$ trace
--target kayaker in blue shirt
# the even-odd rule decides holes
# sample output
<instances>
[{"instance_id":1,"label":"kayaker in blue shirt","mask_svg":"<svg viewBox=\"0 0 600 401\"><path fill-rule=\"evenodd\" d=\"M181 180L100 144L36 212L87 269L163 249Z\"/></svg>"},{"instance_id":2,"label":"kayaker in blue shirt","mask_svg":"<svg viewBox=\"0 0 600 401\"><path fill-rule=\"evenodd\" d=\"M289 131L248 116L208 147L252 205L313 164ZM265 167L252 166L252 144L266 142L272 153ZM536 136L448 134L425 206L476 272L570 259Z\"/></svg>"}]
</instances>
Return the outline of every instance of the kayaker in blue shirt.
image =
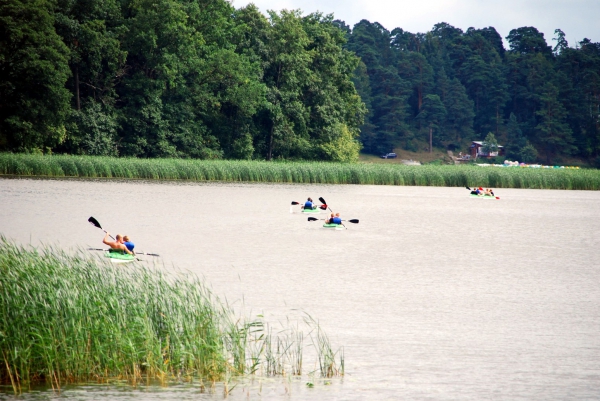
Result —
<instances>
[{"instance_id":1,"label":"kayaker in blue shirt","mask_svg":"<svg viewBox=\"0 0 600 401\"><path fill-rule=\"evenodd\" d=\"M309 197L302 208L303 209L316 209L316 205L313 204L313 202L312 198Z\"/></svg>"},{"instance_id":2,"label":"kayaker in blue shirt","mask_svg":"<svg viewBox=\"0 0 600 401\"><path fill-rule=\"evenodd\" d=\"M330 213L332 214L326 219L325 223L328 224L333 224L332 222L335 217L335 214L334 213Z\"/></svg>"},{"instance_id":3,"label":"kayaker in blue shirt","mask_svg":"<svg viewBox=\"0 0 600 401\"><path fill-rule=\"evenodd\" d=\"M134 243L130 241L129 237L126 235L124 235L123 238L123 245L125 245L130 252L134 253L134 249L135 245Z\"/></svg>"},{"instance_id":4,"label":"kayaker in blue shirt","mask_svg":"<svg viewBox=\"0 0 600 401\"><path fill-rule=\"evenodd\" d=\"M342 224L342 220L340 216L340 213L336 213L334 217L333 216L330 222L331 224L335 224L340 225Z\"/></svg>"}]
</instances>

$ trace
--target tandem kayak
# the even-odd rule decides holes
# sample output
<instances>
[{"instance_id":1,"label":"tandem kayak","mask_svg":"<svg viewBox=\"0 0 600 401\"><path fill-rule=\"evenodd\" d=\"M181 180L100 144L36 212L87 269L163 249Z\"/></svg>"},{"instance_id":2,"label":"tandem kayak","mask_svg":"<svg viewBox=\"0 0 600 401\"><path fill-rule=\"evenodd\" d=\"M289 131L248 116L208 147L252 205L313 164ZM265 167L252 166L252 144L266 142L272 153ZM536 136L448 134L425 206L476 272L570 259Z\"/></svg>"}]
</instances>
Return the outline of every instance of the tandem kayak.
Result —
<instances>
[{"instance_id":1,"label":"tandem kayak","mask_svg":"<svg viewBox=\"0 0 600 401\"><path fill-rule=\"evenodd\" d=\"M346 228L342 225L338 224L332 224L326 223L322 225L325 228L329 228L341 230L345 229Z\"/></svg>"},{"instance_id":2,"label":"tandem kayak","mask_svg":"<svg viewBox=\"0 0 600 401\"><path fill-rule=\"evenodd\" d=\"M474 198L489 199L498 199L494 196L484 195L483 196L475 195L471 194L470 197Z\"/></svg>"},{"instance_id":3,"label":"tandem kayak","mask_svg":"<svg viewBox=\"0 0 600 401\"><path fill-rule=\"evenodd\" d=\"M112 262L117 263L125 263L134 261L136 259L134 255L128 254L118 250L110 250L105 253L105 256L109 258Z\"/></svg>"}]
</instances>

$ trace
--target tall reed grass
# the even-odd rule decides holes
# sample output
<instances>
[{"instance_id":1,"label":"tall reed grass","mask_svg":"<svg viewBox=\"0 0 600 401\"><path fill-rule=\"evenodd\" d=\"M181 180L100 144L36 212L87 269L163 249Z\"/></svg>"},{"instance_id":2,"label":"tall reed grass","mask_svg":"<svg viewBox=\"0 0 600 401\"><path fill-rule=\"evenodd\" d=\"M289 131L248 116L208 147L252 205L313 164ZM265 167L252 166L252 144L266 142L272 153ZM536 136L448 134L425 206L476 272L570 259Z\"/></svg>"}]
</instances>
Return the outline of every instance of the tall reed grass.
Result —
<instances>
[{"instance_id":1,"label":"tall reed grass","mask_svg":"<svg viewBox=\"0 0 600 401\"><path fill-rule=\"evenodd\" d=\"M214 382L240 375L302 375L303 353L307 346L312 348L322 376L343 375L343 354L333 352L330 344L315 320L305 319L311 344L305 344L305 336L298 328L284 326L274 334L272 329L259 319L245 320L237 317L230 307L219 301L196 276L190 274L168 275L157 269L134 263L126 266L108 263L83 253L68 254L50 246L39 249L19 246L1 236L0 241L0 384L11 384L15 393L26 391L35 383L46 383L57 389L67 383L106 382L114 379L127 380L133 384L158 380L165 383L175 380L184 381Z\"/></svg>"},{"instance_id":2,"label":"tall reed grass","mask_svg":"<svg viewBox=\"0 0 600 401\"><path fill-rule=\"evenodd\" d=\"M480 186L500 188L600 190L600 170L590 169L538 169L513 167L505 168L470 166L438 165L410 166L395 164L338 163L322 162L279 162L212 160L154 159L118 158L104 157L55 155L50 156L25 154L0 153L0 175L59 177L94 177L147 179L246 182L297 183L353 184L459 187L464 186Z\"/></svg>"}]
</instances>

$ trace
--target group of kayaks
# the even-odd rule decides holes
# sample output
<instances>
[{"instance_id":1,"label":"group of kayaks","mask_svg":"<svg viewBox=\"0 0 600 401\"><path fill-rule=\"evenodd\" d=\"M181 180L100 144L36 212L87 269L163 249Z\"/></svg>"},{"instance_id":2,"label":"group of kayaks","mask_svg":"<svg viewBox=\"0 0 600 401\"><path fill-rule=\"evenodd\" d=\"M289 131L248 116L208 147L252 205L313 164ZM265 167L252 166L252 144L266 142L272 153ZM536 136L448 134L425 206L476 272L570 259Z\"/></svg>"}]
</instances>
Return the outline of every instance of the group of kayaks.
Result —
<instances>
[{"instance_id":1,"label":"group of kayaks","mask_svg":"<svg viewBox=\"0 0 600 401\"><path fill-rule=\"evenodd\" d=\"M319 214L323 211L328 211L333 213L327 204L324 198L320 196L319 200L322 205L317 205L313 203L311 198L308 198L307 202L303 203L292 201L291 203L290 212L293 212L293 206L300 206L300 212L304 214L314 215ZM105 256L115 263L124 263L131 262L136 260L136 255L125 253L119 250L110 249L105 251ZM322 220L324 222L322 226L323 228L339 230L345 230L346 226L342 222L348 222L356 224L359 223L359 219L340 220L336 223L331 222L327 219L320 219L313 217L308 217L309 222ZM489 191L492 193L485 193L482 187L472 189L467 186L466 188L470 191L470 196L471 198L500 200L500 198L494 195L493 191ZM97 221L91 217L88 221L97 227L103 229ZM153 256L160 256L155 254L146 254Z\"/></svg>"},{"instance_id":2,"label":"group of kayaks","mask_svg":"<svg viewBox=\"0 0 600 401\"><path fill-rule=\"evenodd\" d=\"M472 198L487 199L491 199L498 200L501 198L494 195L493 189L489 188L485 189L481 187L476 188L472 189L469 186L464 187L470 191L470 197Z\"/></svg>"},{"instance_id":3,"label":"group of kayaks","mask_svg":"<svg viewBox=\"0 0 600 401\"><path fill-rule=\"evenodd\" d=\"M318 214L322 211L330 211L333 217L333 212L323 197L318 198L322 205L316 205L309 196L306 202L302 203L294 201L291 202L290 213L293 213L293 206L300 206L300 212L304 214ZM308 217L308 222L319 221L319 220L324 221L322 228L342 230L348 229L343 222L348 222L358 224L360 220L356 219L344 220L340 218L338 213L335 218L321 219L313 217Z\"/></svg>"}]
</instances>

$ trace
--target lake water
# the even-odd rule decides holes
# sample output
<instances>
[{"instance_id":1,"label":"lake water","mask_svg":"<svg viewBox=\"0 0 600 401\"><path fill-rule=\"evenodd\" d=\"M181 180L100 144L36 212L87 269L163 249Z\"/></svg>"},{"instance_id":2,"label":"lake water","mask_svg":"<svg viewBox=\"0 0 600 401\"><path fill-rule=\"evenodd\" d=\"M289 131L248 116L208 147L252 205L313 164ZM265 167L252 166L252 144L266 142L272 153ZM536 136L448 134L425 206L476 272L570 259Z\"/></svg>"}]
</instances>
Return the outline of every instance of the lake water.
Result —
<instances>
[{"instance_id":1,"label":"lake water","mask_svg":"<svg viewBox=\"0 0 600 401\"><path fill-rule=\"evenodd\" d=\"M0 179L0 233L23 244L57 243L64 247L100 247L103 233L86 221L92 215L111 233L130 234L138 250L162 255L156 261L165 269L187 269L205 277L215 293L250 315L262 314L272 322L307 313L319 320L334 346L345 346L346 376L308 389L303 378L241 383L227 399L320 400L599 400L600 392L600 192L505 189L495 190L500 200L471 199L465 188L328 185L287 185L156 182L137 181ZM147 389L97 386L68 389L59 396L47 391L28 394L20 399L125 399L129 400L198 399L223 399L222 392L200 394L197 389L183 386ZM290 201L303 201L308 196L325 198L334 211L340 211L345 219L361 219L343 231L323 229L319 222L307 222L307 216L290 210Z\"/></svg>"}]
</instances>

